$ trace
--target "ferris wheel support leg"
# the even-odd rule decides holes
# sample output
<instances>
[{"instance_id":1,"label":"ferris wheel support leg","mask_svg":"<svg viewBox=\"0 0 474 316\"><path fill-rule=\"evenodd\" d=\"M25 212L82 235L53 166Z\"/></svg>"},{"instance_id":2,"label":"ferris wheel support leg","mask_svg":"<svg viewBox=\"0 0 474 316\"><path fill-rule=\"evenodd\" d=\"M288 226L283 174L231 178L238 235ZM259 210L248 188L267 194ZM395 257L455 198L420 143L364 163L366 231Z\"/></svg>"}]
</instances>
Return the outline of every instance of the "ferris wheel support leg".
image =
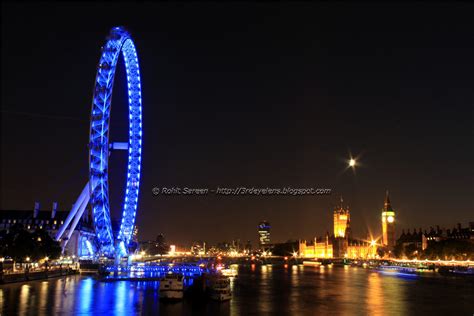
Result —
<instances>
[{"instance_id":1,"label":"ferris wheel support leg","mask_svg":"<svg viewBox=\"0 0 474 316\"><path fill-rule=\"evenodd\" d=\"M123 257L128 255L128 252L123 241L119 241L115 248L115 264L117 265L121 263ZM128 267L128 262L127 265Z\"/></svg>"},{"instance_id":2,"label":"ferris wheel support leg","mask_svg":"<svg viewBox=\"0 0 474 316\"><path fill-rule=\"evenodd\" d=\"M89 182L87 182L84 188L76 201L73 206L64 223L60 228L56 235L56 240L59 241L62 237L67 228L79 209L83 203L84 199L85 199L89 200L90 196L90 191Z\"/></svg>"},{"instance_id":3,"label":"ferris wheel support leg","mask_svg":"<svg viewBox=\"0 0 474 316\"><path fill-rule=\"evenodd\" d=\"M87 195L86 196L82 202L80 207L77 212L74 220L69 230L67 237L64 241L63 246L63 252L74 231L78 223L82 216L91 196Z\"/></svg>"}]
</instances>

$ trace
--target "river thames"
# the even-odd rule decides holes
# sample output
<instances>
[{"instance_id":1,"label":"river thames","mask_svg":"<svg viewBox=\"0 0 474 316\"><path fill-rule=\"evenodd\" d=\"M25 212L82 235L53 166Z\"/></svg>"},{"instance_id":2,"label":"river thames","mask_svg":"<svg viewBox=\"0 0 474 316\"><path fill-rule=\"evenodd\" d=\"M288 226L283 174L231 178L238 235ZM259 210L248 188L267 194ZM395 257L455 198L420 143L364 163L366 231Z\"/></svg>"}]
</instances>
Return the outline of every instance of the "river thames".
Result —
<instances>
[{"instance_id":1,"label":"river thames","mask_svg":"<svg viewBox=\"0 0 474 316\"><path fill-rule=\"evenodd\" d=\"M232 280L233 299L229 302L198 301L187 299L177 303L164 303L159 301L158 282L101 282L91 277L75 275L62 278L4 285L0 286L0 315L174 315L189 315L193 314L218 315L353 315L474 315L474 280L442 276L432 271L419 276L384 274L366 269L353 267L341 267L275 266L265 265L249 267L239 267L238 276Z\"/></svg>"}]
</instances>

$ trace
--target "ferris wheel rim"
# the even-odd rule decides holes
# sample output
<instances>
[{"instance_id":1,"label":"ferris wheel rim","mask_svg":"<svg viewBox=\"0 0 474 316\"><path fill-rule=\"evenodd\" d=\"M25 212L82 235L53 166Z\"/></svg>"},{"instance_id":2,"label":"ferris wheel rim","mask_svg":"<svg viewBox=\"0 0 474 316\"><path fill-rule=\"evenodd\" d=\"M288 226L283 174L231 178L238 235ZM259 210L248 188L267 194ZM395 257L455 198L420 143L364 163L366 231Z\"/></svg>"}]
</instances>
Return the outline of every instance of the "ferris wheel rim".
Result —
<instances>
[{"instance_id":1,"label":"ferris wheel rim","mask_svg":"<svg viewBox=\"0 0 474 316\"><path fill-rule=\"evenodd\" d=\"M142 106L140 70L135 46L129 32L122 27L113 27L103 48L97 69L94 87L90 121L89 150L89 169L90 201L92 208L93 223L101 254L107 256L113 256L117 253L125 256L128 252L128 246L132 237L135 223L138 199L141 169L142 123ZM116 67L120 54L122 54L127 75L129 120L127 179L125 186L125 193L122 211L122 215L119 232L114 236L110 214L108 171L108 161L111 143L109 139L110 114L112 103L112 97Z\"/></svg>"}]
</instances>

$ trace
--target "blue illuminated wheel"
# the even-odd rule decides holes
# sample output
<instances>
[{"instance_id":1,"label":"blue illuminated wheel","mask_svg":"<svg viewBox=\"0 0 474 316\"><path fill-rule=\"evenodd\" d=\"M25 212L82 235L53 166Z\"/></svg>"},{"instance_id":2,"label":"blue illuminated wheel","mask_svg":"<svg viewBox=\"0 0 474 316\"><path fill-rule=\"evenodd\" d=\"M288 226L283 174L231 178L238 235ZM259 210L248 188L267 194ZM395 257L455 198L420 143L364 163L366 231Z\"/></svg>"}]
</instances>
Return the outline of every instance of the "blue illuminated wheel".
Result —
<instances>
[{"instance_id":1,"label":"blue illuminated wheel","mask_svg":"<svg viewBox=\"0 0 474 316\"><path fill-rule=\"evenodd\" d=\"M128 246L133 234L138 200L140 177L142 134L142 109L141 88L139 66L136 50L130 34L123 27L114 27L110 32L105 45L102 49L102 54L97 69L91 114L89 153L89 171L90 201L92 208L95 231L100 247L100 254L110 257L121 256L128 254ZM121 224L119 231L114 238L110 216L108 173L108 160L110 151L115 144L109 144L109 125L112 96L115 72L120 53L123 54L127 77L129 112L129 135L128 144L120 144L121 149L128 149L128 168Z\"/></svg>"}]
</instances>

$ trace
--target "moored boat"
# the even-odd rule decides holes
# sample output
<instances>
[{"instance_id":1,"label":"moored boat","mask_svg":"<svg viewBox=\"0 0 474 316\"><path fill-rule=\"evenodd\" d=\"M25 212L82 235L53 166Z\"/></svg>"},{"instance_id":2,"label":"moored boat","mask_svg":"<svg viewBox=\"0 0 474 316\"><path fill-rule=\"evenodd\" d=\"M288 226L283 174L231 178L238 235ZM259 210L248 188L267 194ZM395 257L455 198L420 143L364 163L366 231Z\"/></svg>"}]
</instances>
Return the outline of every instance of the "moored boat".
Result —
<instances>
[{"instance_id":1,"label":"moored boat","mask_svg":"<svg viewBox=\"0 0 474 316\"><path fill-rule=\"evenodd\" d=\"M468 277L474 277L474 268L473 266L463 267L452 267L447 266L443 267L440 267L438 270L439 273L443 275L463 276Z\"/></svg>"},{"instance_id":2,"label":"moored boat","mask_svg":"<svg viewBox=\"0 0 474 316\"><path fill-rule=\"evenodd\" d=\"M320 261L314 260L304 260L303 263L304 266L321 266L322 263Z\"/></svg>"},{"instance_id":3,"label":"moored boat","mask_svg":"<svg viewBox=\"0 0 474 316\"><path fill-rule=\"evenodd\" d=\"M232 298L232 294L230 286L230 281L228 277L221 275L217 275L209 279L209 295L211 299L219 301L226 301L231 299Z\"/></svg>"},{"instance_id":4,"label":"moored boat","mask_svg":"<svg viewBox=\"0 0 474 316\"><path fill-rule=\"evenodd\" d=\"M224 268L220 270L220 273L225 276L232 277L236 277L238 275L238 271L236 267L230 266L231 267Z\"/></svg>"},{"instance_id":5,"label":"moored boat","mask_svg":"<svg viewBox=\"0 0 474 316\"><path fill-rule=\"evenodd\" d=\"M159 289L160 299L165 300L179 300L183 298L183 287L184 289L183 280L183 275L170 273L165 275L160 281L160 285Z\"/></svg>"}]
</instances>

